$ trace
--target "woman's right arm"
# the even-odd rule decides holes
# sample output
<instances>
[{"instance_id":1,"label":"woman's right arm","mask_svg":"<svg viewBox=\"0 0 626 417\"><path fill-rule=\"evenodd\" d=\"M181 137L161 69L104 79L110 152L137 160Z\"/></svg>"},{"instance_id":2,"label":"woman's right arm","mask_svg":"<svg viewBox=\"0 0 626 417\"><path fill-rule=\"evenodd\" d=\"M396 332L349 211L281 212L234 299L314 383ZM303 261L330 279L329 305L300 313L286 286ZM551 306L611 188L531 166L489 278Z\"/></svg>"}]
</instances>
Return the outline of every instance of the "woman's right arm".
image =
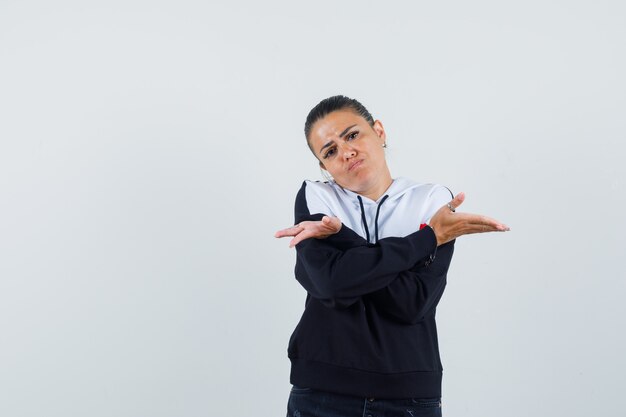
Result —
<instances>
[{"instance_id":1,"label":"woman's right arm","mask_svg":"<svg viewBox=\"0 0 626 417\"><path fill-rule=\"evenodd\" d=\"M438 247L436 259L429 266L422 266L418 265L401 274L389 285L363 297L368 302L375 308L395 321L405 324L415 324L432 314L444 291L447 280L447 273L453 254L455 241L453 240Z\"/></svg>"},{"instance_id":2,"label":"woman's right arm","mask_svg":"<svg viewBox=\"0 0 626 417\"><path fill-rule=\"evenodd\" d=\"M298 241L295 245L297 254L295 272L296 278L307 291L315 298L330 300L336 300L337 305L345 305L348 300L352 300L385 287L401 274L421 262L425 263L432 260L437 249L437 240L432 228L426 227L405 237L389 237L381 239L375 244L368 244L365 239L349 228L342 224L337 232L324 238L309 238ZM305 181L296 197L295 210L295 223L312 222L320 222L326 214L320 213L310 213Z\"/></svg>"},{"instance_id":3,"label":"woman's right arm","mask_svg":"<svg viewBox=\"0 0 626 417\"><path fill-rule=\"evenodd\" d=\"M434 232L428 227L405 237L391 237L380 239L377 244L369 244L360 236L342 224L341 231L325 239L307 239L295 245L297 253L295 271L296 278L313 297L323 299L348 299L361 296L386 287L401 274L421 262L425 263L433 257L437 247Z\"/></svg>"}]
</instances>

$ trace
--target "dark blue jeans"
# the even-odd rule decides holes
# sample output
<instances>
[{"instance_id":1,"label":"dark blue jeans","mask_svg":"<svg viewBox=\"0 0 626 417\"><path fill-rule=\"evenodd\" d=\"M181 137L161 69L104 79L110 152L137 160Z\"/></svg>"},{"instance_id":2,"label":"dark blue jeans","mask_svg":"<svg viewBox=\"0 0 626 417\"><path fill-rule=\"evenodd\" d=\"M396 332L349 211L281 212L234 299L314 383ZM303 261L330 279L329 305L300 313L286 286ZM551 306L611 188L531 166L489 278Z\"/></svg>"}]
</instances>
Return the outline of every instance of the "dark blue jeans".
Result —
<instances>
[{"instance_id":1,"label":"dark blue jeans","mask_svg":"<svg viewBox=\"0 0 626 417\"><path fill-rule=\"evenodd\" d=\"M290 393L288 404L287 417L442 417L441 398L428 398L386 399L366 398L342 395L328 392L293 386Z\"/></svg>"}]
</instances>

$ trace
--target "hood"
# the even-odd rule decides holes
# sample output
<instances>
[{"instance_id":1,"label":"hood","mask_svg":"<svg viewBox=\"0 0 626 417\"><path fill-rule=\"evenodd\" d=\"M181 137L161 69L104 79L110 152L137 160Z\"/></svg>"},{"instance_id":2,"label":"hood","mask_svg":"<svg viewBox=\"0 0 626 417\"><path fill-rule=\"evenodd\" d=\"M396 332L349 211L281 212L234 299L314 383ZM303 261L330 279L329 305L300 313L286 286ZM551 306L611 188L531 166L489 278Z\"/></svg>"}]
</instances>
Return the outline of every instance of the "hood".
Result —
<instances>
[{"instance_id":1,"label":"hood","mask_svg":"<svg viewBox=\"0 0 626 417\"><path fill-rule=\"evenodd\" d=\"M343 195L347 200L351 201L355 209L358 208L361 214L361 218L368 243L370 242L370 229L367 221L366 210L366 206L376 206L376 212L374 220L373 238L373 243L378 242L378 220L382 205L387 201L390 202L400 198L409 191L422 185L408 178L400 177L395 179L394 178L392 183L382 196L378 200L374 201L369 198L342 187L334 181L330 181L330 185L337 190L338 193Z\"/></svg>"}]
</instances>

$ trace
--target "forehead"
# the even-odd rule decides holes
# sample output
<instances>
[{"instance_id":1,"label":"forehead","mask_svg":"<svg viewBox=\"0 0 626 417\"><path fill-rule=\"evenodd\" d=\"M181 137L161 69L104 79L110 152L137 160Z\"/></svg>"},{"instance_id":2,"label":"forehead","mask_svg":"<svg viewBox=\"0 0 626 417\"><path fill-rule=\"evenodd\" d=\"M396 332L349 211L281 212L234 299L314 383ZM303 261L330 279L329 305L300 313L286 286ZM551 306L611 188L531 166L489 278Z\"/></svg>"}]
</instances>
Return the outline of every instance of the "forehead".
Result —
<instances>
[{"instance_id":1,"label":"forehead","mask_svg":"<svg viewBox=\"0 0 626 417\"><path fill-rule=\"evenodd\" d=\"M312 127L310 134L310 138L311 142L326 142L331 140L335 140L339 138L339 134L345 130L348 126L356 125L360 127L368 124L364 118L353 111L348 109L345 109L332 112L315 122Z\"/></svg>"}]
</instances>

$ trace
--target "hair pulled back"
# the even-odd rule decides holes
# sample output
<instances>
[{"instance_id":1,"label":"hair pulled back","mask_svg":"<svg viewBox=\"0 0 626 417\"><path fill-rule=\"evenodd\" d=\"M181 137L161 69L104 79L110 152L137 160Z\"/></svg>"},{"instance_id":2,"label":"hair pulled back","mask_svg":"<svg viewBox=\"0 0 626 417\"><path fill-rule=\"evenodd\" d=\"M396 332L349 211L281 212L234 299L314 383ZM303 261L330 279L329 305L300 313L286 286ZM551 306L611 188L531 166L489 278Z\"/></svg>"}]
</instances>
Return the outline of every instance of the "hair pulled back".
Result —
<instances>
[{"instance_id":1,"label":"hair pulled back","mask_svg":"<svg viewBox=\"0 0 626 417\"><path fill-rule=\"evenodd\" d=\"M374 125L374 119L368 110L357 100L341 95L335 95L319 102L309 113L305 121L304 131L307 142L310 148L310 134L313 124L333 111L348 109L353 111L362 117L372 126Z\"/></svg>"}]
</instances>

